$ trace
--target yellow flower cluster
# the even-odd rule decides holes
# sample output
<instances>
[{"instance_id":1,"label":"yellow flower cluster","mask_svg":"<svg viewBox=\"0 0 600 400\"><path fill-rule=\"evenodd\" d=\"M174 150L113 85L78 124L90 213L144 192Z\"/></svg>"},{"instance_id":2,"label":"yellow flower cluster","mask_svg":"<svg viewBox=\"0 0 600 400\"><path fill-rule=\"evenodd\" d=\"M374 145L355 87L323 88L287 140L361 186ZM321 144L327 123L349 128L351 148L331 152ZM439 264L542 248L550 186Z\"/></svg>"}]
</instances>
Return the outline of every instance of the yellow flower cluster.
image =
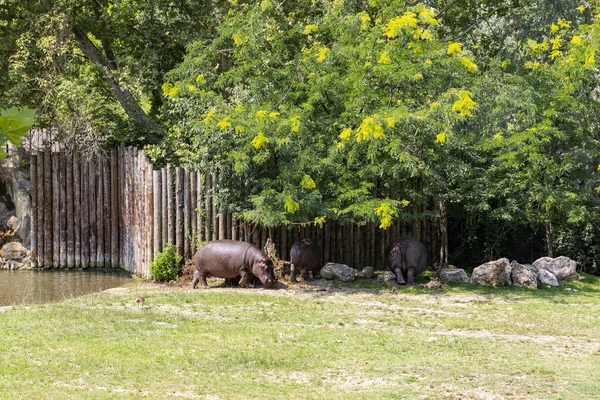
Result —
<instances>
[{"instance_id":1,"label":"yellow flower cluster","mask_svg":"<svg viewBox=\"0 0 600 400\"><path fill-rule=\"evenodd\" d=\"M253 139L251 143L254 148L258 150L259 149L263 147L268 143L268 139L264 136L263 132L258 132L258 133Z\"/></svg>"},{"instance_id":2,"label":"yellow flower cluster","mask_svg":"<svg viewBox=\"0 0 600 400\"><path fill-rule=\"evenodd\" d=\"M302 187L308 190L312 190L316 188L316 185L313 179L308 175L304 175L300 183Z\"/></svg>"},{"instance_id":3,"label":"yellow flower cluster","mask_svg":"<svg viewBox=\"0 0 600 400\"><path fill-rule=\"evenodd\" d=\"M456 112L460 116L465 116L472 117L471 110L475 107L476 103L471 98L472 93L468 91L464 90L458 90L457 94L459 99L453 103L452 107L452 111Z\"/></svg>"},{"instance_id":4,"label":"yellow flower cluster","mask_svg":"<svg viewBox=\"0 0 600 400\"><path fill-rule=\"evenodd\" d=\"M386 26L384 30L384 35L391 39L397 36L401 30L405 27L414 28L417 24L416 14L407 10L401 17L396 17L390 20Z\"/></svg>"},{"instance_id":5,"label":"yellow flower cluster","mask_svg":"<svg viewBox=\"0 0 600 400\"><path fill-rule=\"evenodd\" d=\"M321 63L322 62L323 62L330 52L330 49L326 47L321 47L317 55L317 62Z\"/></svg>"},{"instance_id":6,"label":"yellow flower cluster","mask_svg":"<svg viewBox=\"0 0 600 400\"><path fill-rule=\"evenodd\" d=\"M382 202L379 206L374 209L375 213L380 219L380 224L379 229L387 229L391 225L391 221L393 216L393 214L397 214L396 210L391 207L388 203Z\"/></svg>"},{"instance_id":7,"label":"yellow flower cluster","mask_svg":"<svg viewBox=\"0 0 600 400\"><path fill-rule=\"evenodd\" d=\"M437 135L436 134L436 138L435 142L440 144L444 144L445 143L447 139L447 134L444 132L442 132Z\"/></svg>"},{"instance_id":8,"label":"yellow flower cluster","mask_svg":"<svg viewBox=\"0 0 600 400\"><path fill-rule=\"evenodd\" d=\"M350 138L352 131L352 129L350 128L345 128L339 135L338 137L343 140L347 140Z\"/></svg>"},{"instance_id":9,"label":"yellow flower cluster","mask_svg":"<svg viewBox=\"0 0 600 400\"><path fill-rule=\"evenodd\" d=\"M234 34L233 39L235 45L239 45L243 42L243 38L239 32Z\"/></svg>"},{"instance_id":10,"label":"yellow flower cluster","mask_svg":"<svg viewBox=\"0 0 600 400\"><path fill-rule=\"evenodd\" d=\"M356 130L356 138L357 142L373 137L374 138L381 139L385 136L384 133L383 128L373 117L370 117L363 119L361 124Z\"/></svg>"},{"instance_id":11,"label":"yellow flower cluster","mask_svg":"<svg viewBox=\"0 0 600 400\"><path fill-rule=\"evenodd\" d=\"M304 35L309 35L319 30L319 28L318 26L313 24L308 24L310 25L306 25L304 31L301 33Z\"/></svg>"},{"instance_id":12,"label":"yellow flower cluster","mask_svg":"<svg viewBox=\"0 0 600 400\"><path fill-rule=\"evenodd\" d=\"M388 65L392 63L392 61L390 57L386 51L382 51L378 60L378 64L383 64Z\"/></svg>"},{"instance_id":13,"label":"yellow flower cluster","mask_svg":"<svg viewBox=\"0 0 600 400\"><path fill-rule=\"evenodd\" d=\"M455 42L448 45L447 53L448 55L457 54L461 52L463 44L459 42Z\"/></svg>"},{"instance_id":14,"label":"yellow flower cluster","mask_svg":"<svg viewBox=\"0 0 600 400\"><path fill-rule=\"evenodd\" d=\"M226 129L231 126L231 122L229 122L229 117L225 116L217 125L222 131Z\"/></svg>"},{"instance_id":15,"label":"yellow flower cluster","mask_svg":"<svg viewBox=\"0 0 600 400\"><path fill-rule=\"evenodd\" d=\"M474 73L478 71L478 68L471 57L464 56L460 58L461 62L469 72Z\"/></svg>"},{"instance_id":16,"label":"yellow flower cluster","mask_svg":"<svg viewBox=\"0 0 600 400\"><path fill-rule=\"evenodd\" d=\"M360 30L363 31L367 29L368 27L369 22L371 21L371 17L365 12L364 12L360 14L361 22Z\"/></svg>"}]
</instances>

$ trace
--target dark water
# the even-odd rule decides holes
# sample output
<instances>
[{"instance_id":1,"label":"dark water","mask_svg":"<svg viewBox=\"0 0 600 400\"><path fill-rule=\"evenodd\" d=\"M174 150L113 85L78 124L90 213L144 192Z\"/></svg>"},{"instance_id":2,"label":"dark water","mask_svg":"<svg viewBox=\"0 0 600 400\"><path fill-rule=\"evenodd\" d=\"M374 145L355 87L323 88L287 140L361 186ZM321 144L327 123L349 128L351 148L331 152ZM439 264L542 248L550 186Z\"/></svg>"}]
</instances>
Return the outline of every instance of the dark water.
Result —
<instances>
[{"instance_id":1,"label":"dark water","mask_svg":"<svg viewBox=\"0 0 600 400\"><path fill-rule=\"evenodd\" d=\"M20 270L14 271L0 270L0 306L28 303L43 303L57 301L100 291L124 285L133 281L129 274L121 271L99 270L45 270L41 271L31 270Z\"/></svg>"}]
</instances>

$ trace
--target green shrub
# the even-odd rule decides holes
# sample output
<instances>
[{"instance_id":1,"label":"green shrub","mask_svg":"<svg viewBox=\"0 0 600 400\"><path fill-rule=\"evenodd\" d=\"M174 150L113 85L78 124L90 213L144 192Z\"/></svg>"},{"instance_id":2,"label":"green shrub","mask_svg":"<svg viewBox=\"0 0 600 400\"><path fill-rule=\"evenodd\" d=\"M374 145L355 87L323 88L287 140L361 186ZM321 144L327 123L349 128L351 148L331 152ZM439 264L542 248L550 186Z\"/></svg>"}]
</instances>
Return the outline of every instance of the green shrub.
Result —
<instances>
[{"instance_id":1,"label":"green shrub","mask_svg":"<svg viewBox=\"0 0 600 400\"><path fill-rule=\"evenodd\" d=\"M158 253L154 260L150 263L150 268L151 275L155 281L167 281L176 280L179 275L179 267L182 257L179 255L175 246L169 243L166 246L162 252Z\"/></svg>"}]
</instances>

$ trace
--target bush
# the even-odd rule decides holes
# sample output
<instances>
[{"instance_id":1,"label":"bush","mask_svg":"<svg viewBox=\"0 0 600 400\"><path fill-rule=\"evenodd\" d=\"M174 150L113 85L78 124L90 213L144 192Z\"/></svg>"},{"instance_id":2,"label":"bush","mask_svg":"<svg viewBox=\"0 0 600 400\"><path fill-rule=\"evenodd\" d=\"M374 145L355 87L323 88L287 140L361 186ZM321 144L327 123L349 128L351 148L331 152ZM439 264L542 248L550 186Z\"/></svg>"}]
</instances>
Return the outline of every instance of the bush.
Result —
<instances>
[{"instance_id":1,"label":"bush","mask_svg":"<svg viewBox=\"0 0 600 400\"><path fill-rule=\"evenodd\" d=\"M162 252L158 253L155 259L150 263L150 268L151 275L155 281L167 281L176 280L179 275L179 267L182 257L179 255L175 246L169 243Z\"/></svg>"}]
</instances>

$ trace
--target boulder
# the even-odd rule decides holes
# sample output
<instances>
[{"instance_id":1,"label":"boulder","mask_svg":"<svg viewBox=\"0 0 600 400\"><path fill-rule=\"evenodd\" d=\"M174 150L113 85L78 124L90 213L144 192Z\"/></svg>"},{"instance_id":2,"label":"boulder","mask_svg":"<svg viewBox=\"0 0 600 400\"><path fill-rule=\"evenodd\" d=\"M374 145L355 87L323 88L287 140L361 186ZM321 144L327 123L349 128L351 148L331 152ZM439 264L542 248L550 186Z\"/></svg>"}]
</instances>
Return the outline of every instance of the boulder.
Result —
<instances>
[{"instance_id":1,"label":"boulder","mask_svg":"<svg viewBox=\"0 0 600 400\"><path fill-rule=\"evenodd\" d=\"M31 264L30 253L21 243L17 242L8 243L2 247L2 262L0 266L0 269L25 269L33 267Z\"/></svg>"},{"instance_id":2,"label":"boulder","mask_svg":"<svg viewBox=\"0 0 600 400\"><path fill-rule=\"evenodd\" d=\"M505 286L511 284L511 266L509 260L505 258L502 258L495 261L491 261L476 267L473 271L471 278L471 282L481 285L488 286Z\"/></svg>"},{"instance_id":3,"label":"boulder","mask_svg":"<svg viewBox=\"0 0 600 400\"><path fill-rule=\"evenodd\" d=\"M537 259L539 260L534 261L533 265L541 269L544 269L550 272L559 280L575 280L580 279L576 271L576 262L567 257L561 256L556 258L544 257Z\"/></svg>"},{"instance_id":4,"label":"boulder","mask_svg":"<svg viewBox=\"0 0 600 400\"><path fill-rule=\"evenodd\" d=\"M379 275L377 277L377 282L384 283L395 283L396 277L397 276L393 273L389 271Z\"/></svg>"},{"instance_id":5,"label":"boulder","mask_svg":"<svg viewBox=\"0 0 600 400\"><path fill-rule=\"evenodd\" d=\"M514 286L537 288L537 273L533 272L533 270L524 265L519 264L517 261L512 261L510 265L511 267L511 279Z\"/></svg>"},{"instance_id":6,"label":"boulder","mask_svg":"<svg viewBox=\"0 0 600 400\"><path fill-rule=\"evenodd\" d=\"M21 262L29 255L29 251L19 242L12 242L5 244L2 248L2 256L5 261L16 261Z\"/></svg>"},{"instance_id":7,"label":"boulder","mask_svg":"<svg viewBox=\"0 0 600 400\"><path fill-rule=\"evenodd\" d=\"M373 279L374 275L374 268L370 266L368 266L363 268L362 272L365 278L369 279Z\"/></svg>"},{"instance_id":8,"label":"boulder","mask_svg":"<svg viewBox=\"0 0 600 400\"><path fill-rule=\"evenodd\" d=\"M458 268L452 269L448 268L444 268L439 271L439 277L441 283L466 283L469 281L468 277L466 273L463 269Z\"/></svg>"},{"instance_id":9,"label":"boulder","mask_svg":"<svg viewBox=\"0 0 600 400\"><path fill-rule=\"evenodd\" d=\"M347 265L329 262L321 270L321 276L326 279L335 279L340 280L344 282L349 282L354 280L355 270Z\"/></svg>"},{"instance_id":10,"label":"boulder","mask_svg":"<svg viewBox=\"0 0 600 400\"><path fill-rule=\"evenodd\" d=\"M520 264L522 265L530 270L535 274L537 275L539 272L540 268L538 266L534 266L531 264Z\"/></svg>"},{"instance_id":11,"label":"boulder","mask_svg":"<svg viewBox=\"0 0 600 400\"><path fill-rule=\"evenodd\" d=\"M538 272L537 279L538 287L544 287L545 285L557 287L559 284L557 279L552 273L545 269L540 269L539 274Z\"/></svg>"}]
</instances>

